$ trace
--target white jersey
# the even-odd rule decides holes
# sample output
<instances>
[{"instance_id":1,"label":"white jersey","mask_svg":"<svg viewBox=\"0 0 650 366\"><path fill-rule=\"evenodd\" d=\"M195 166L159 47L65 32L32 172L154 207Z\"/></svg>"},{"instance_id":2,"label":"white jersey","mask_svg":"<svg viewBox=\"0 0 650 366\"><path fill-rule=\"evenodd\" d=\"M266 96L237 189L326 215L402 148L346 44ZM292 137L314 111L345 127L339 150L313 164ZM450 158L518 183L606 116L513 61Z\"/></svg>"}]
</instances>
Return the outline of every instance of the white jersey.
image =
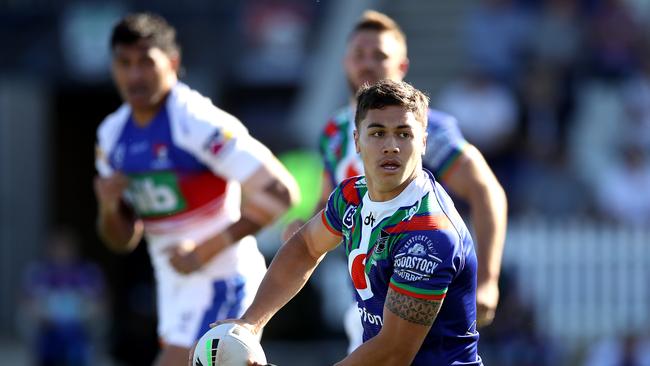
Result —
<instances>
[{"instance_id":1,"label":"white jersey","mask_svg":"<svg viewBox=\"0 0 650 366\"><path fill-rule=\"evenodd\" d=\"M189 239L198 244L220 232L240 218L240 183L251 176L270 152L266 147L252 137L238 119L214 106L211 101L179 81L171 90L164 107L147 127L141 128L134 123L129 105L125 104L105 119L99 127L96 166L101 176L110 176L115 170L126 174L131 180L124 198L144 222L149 251L158 280L181 276L171 267L167 249ZM247 237L225 250L197 272L214 279L260 270L258 264L264 262L253 237Z\"/></svg>"}]
</instances>

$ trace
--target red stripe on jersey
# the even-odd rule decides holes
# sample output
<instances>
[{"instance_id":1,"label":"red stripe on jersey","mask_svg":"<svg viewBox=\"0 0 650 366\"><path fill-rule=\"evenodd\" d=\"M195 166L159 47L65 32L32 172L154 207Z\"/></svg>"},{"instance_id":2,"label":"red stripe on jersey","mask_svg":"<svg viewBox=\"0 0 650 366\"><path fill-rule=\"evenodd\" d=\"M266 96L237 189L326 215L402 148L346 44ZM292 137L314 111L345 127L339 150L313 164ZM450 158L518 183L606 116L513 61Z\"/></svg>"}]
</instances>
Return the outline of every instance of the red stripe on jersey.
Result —
<instances>
[{"instance_id":1,"label":"red stripe on jersey","mask_svg":"<svg viewBox=\"0 0 650 366\"><path fill-rule=\"evenodd\" d=\"M358 206L360 203L360 199L358 191L355 187L355 183L359 180L358 176L357 178L353 178L343 182L342 192L344 199L348 202Z\"/></svg>"},{"instance_id":2,"label":"red stripe on jersey","mask_svg":"<svg viewBox=\"0 0 650 366\"><path fill-rule=\"evenodd\" d=\"M446 297L446 293L440 294L431 294L433 295L420 294L403 289L398 287L391 283L389 283L389 287L395 291L399 293L407 296L421 299L432 300L441 300L445 298Z\"/></svg>"},{"instance_id":3,"label":"red stripe on jersey","mask_svg":"<svg viewBox=\"0 0 650 366\"><path fill-rule=\"evenodd\" d=\"M337 125L335 121L336 120L329 120L326 125L324 131L324 133L328 136L332 136L337 133L338 129Z\"/></svg>"},{"instance_id":4,"label":"red stripe on jersey","mask_svg":"<svg viewBox=\"0 0 650 366\"><path fill-rule=\"evenodd\" d=\"M449 227L449 219L444 215L440 215L432 216L429 215L425 216L415 216L411 219L407 221L402 221L395 225L390 227L386 227L385 231L389 233L399 233L413 231L421 231L430 230L445 229Z\"/></svg>"},{"instance_id":5,"label":"red stripe on jersey","mask_svg":"<svg viewBox=\"0 0 650 366\"><path fill-rule=\"evenodd\" d=\"M336 230L332 227L330 225L327 220L325 216L325 210L322 210L321 213L321 218L324 226L333 234L337 236L342 236L342 233Z\"/></svg>"}]
</instances>

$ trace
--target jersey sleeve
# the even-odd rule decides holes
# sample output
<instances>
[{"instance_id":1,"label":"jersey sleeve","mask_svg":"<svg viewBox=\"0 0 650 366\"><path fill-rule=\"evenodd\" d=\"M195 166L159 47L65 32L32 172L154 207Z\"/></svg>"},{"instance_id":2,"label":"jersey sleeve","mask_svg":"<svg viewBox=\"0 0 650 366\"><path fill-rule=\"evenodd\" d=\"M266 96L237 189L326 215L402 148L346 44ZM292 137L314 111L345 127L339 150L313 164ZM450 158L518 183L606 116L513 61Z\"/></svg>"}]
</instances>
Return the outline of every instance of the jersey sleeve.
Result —
<instances>
[{"instance_id":1,"label":"jersey sleeve","mask_svg":"<svg viewBox=\"0 0 650 366\"><path fill-rule=\"evenodd\" d=\"M410 233L399 240L393 250L393 271L389 286L395 291L408 296L428 300L440 300L444 298L453 279L458 272L461 261L456 249L458 241L455 237L453 232L446 230L433 230Z\"/></svg>"},{"instance_id":2,"label":"jersey sleeve","mask_svg":"<svg viewBox=\"0 0 650 366\"><path fill-rule=\"evenodd\" d=\"M213 106L206 111L202 111L180 121L177 131L181 145L215 173L227 179L242 182L249 178L271 155L270 150L256 139L249 135L248 131L237 118Z\"/></svg>"},{"instance_id":3,"label":"jersey sleeve","mask_svg":"<svg viewBox=\"0 0 650 366\"><path fill-rule=\"evenodd\" d=\"M342 225L343 225L344 214L346 210L346 204L342 192L340 184L330 195L324 210L322 212L322 220L327 229L336 235L341 235L343 229Z\"/></svg>"},{"instance_id":4,"label":"jersey sleeve","mask_svg":"<svg viewBox=\"0 0 650 366\"><path fill-rule=\"evenodd\" d=\"M106 151L97 142L95 150L95 166L98 173L100 177L105 178L111 176L113 173L113 169L110 164L108 155Z\"/></svg>"},{"instance_id":5,"label":"jersey sleeve","mask_svg":"<svg viewBox=\"0 0 650 366\"><path fill-rule=\"evenodd\" d=\"M456 119L450 115L435 111L429 111L427 133L427 145L423 161L423 165L428 169L432 171L437 178L444 180L446 174L452 171L454 165L467 143L460 130Z\"/></svg>"}]
</instances>

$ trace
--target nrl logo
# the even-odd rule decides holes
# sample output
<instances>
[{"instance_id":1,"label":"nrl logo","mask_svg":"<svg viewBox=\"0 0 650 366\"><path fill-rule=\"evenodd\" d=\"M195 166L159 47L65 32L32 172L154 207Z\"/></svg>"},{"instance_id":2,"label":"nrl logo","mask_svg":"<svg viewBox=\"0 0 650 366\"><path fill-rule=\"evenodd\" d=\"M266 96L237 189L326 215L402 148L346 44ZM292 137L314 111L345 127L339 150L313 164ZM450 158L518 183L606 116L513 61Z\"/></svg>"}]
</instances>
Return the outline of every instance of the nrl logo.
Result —
<instances>
[{"instance_id":1,"label":"nrl logo","mask_svg":"<svg viewBox=\"0 0 650 366\"><path fill-rule=\"evenodd\" d=\"M378 255L382 253L385 249L388 243L389 235L386 231L382 230L381 230L377 239L375 243L374 254Z\"/></svg>"}]
</instances>

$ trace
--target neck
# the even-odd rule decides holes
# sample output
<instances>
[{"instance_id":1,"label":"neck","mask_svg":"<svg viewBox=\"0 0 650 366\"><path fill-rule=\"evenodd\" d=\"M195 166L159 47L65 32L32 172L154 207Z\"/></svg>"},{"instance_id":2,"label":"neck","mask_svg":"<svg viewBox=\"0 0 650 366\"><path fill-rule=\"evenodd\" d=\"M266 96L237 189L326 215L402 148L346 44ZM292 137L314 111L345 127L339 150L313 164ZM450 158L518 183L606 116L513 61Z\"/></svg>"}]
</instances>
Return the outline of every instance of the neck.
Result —
<instances>
[{"instance_id":1,"label":"neck","mask_svg":"<svg viewBox=\"0 0 650 366\"><path fill-rule=\"evenodd\" d=\"M393 199L403 192L406 187L415 179L416 179L421 169L415 169L413 172L406 180L396 187L388 191L382 191L377 189L371 179L367 176L366 176L368 191L369 196L371 200L377 202L381 202L388 201Z\"/></svg>"},{"instance_id":2,"label":"neck","mask_svg":"<svg viewBox=\"0 0 650 366\"><path fill-rule=\"evenodd\" d=\"M169 92L167 92L164 97L161 98L160 101L150 106L145 107L141 108L132 108L132 117L136 125L140 127L147 127L165 104Z\"/></svg>"}]
</instances>

